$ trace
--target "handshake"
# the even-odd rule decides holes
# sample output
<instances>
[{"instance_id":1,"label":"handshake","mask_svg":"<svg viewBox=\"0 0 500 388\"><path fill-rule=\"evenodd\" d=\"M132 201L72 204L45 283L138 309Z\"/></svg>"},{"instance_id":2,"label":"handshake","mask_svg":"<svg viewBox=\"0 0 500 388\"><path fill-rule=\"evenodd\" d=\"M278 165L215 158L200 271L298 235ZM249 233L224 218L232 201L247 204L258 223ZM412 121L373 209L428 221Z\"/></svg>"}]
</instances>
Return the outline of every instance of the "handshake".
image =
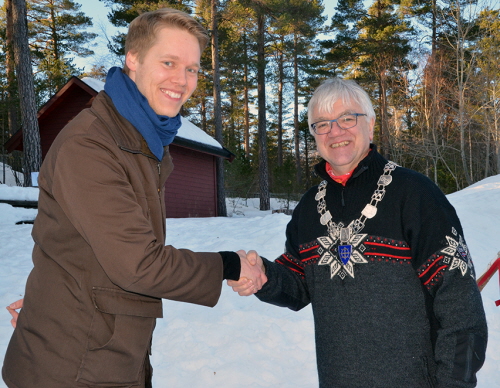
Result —
<instances>
[{"instance_id":1,"label":"handshake","mask_svg":"<svg viewBox=\"0 0 500 388\"><path fill-rule=\"evenodd\" d=\"M241 250L236 252L240 257L241 265L240 278L238 281L232 280L228 280L227 283L236 292L242 296L248 296L253 294L260 290L267 281L267 278L265 272L265 268L261 257L256 253L258 252L252 250L247 252Z\"/></svg>"}]
</instances>

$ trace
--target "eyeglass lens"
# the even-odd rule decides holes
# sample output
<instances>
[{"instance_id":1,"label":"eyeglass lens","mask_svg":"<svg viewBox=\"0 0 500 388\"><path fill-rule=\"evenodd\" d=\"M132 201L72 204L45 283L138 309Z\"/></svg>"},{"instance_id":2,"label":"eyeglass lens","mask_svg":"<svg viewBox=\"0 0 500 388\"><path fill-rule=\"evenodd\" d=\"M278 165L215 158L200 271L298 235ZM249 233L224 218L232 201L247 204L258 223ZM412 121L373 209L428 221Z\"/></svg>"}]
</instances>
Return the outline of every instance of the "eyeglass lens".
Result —
<instances>
[{"instance_id":1,"label":"eyeglass lens","mask_svg":"<svg viewBox=\"0 0 500 388\"><path fill-rule=\"evenodd\" d=\"M318 122L314 124L313 129L316 134L325 134L330 132L332 128L333 123L336 122L338 126L342 129L349 129L353 127L357 124L357 115L352 114L348 114L340 117L334 120L324 121Z\"/></svg>"}]
</instances>

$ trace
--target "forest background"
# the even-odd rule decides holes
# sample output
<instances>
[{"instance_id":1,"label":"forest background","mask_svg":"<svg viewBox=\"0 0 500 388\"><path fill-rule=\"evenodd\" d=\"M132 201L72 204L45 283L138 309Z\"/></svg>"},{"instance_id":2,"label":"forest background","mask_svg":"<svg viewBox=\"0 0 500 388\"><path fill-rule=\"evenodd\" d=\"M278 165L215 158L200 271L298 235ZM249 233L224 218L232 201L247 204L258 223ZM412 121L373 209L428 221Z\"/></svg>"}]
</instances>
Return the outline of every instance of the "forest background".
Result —
<instances>
[{"instance_id":1,"label":"forest background","mask_svg":"<svg viewBox=\"0 0 500 388\"><path fill-rule=\"evenodd\" d=\"M270 195L295 200L311 185L320 182L313 172L313 166L319 159L307 123L306 106L312 92L323 80L335 76L354 79L371 95L377 115L374 141L383 155L402 166L414 169L428 176L446 193L457 191L489 176L500 174L500 3L496 0L340 0L336 1L306 0L198 0L191 1L100 0L108 10L107 18L114 27L111 33L104 25L93 26L93 20L81 10L81 4L72 0L5 0L0 15L0 140L3 145L21 127L23 119L12 37L9 27L9 6L21 1L26 3L28 42L37 110L73 76L104 79L109 67L123 64L123 40L127 24L141 12L168 6L189 12L205 26L211 35L211 45L203 54L198 89L182 110L183 115L215 138L237 156L232 163L220 161L218 168L221 203L226 196L259 197L261 210L268 210ZM7 155L2 147L3 161L26 175L40 167L36 162L27 165L28 156L17 152ZM108 51L102 53L103 40ZM220 216L225 214L225 205L220 210Z\"/></svg>"}]
</instances>

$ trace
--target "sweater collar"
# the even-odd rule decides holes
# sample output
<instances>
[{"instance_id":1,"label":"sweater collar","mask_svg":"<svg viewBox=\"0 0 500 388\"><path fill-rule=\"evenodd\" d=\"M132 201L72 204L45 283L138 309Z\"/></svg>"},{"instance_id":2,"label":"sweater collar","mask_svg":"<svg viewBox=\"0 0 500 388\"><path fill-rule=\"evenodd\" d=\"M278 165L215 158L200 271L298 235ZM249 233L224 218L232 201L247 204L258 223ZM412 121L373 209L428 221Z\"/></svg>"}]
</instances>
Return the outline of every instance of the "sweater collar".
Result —
<instances>
[{"instance_id":1,"label":"sweater collar","mask_svg":"<svg viewBox=\"0 0 500 388\"><path fill-rule=\"evenodd\" d=\"M379 155L377 151L376 145L372 143L370 146L370 150L365 158L361 160L357 167L353 170L351 178L345 183L349 185L349 182L358 177L362 174L369 169L370 163L375 159L375 155ZM314 169L317 175L323 179L327 180L328 182L332 182L336 184L341 184L334 181L329 175L326 170L326 160L322 160L317 164L315 165Z\"/></svg>"}]
</instances>

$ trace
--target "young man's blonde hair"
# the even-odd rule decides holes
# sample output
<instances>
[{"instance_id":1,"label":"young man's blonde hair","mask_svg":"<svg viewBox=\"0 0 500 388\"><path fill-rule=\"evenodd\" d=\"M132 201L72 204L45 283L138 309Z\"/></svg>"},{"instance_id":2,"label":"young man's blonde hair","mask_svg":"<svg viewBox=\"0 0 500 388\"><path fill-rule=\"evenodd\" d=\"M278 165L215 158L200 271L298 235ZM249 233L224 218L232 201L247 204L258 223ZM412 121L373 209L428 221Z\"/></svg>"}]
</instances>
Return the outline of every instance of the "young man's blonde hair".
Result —
<instances>
[{"instance_id":1,"label":"young man's blonde hair","mask_svg":"<svg viewBox=\"0 0 500 388\"><path fill-rule=\"evenodd\" d=\"M198 39L201 53L205 49L208 43L209 39L207 31L201 24L188 14L179 10L168 8L161 8L157 10L144 13L137 17L130 23L125 43L125 53L131 52L138 55L139 61L142 61L148 50L154 45L158 31L162 28L167 27L177 28L188 32ZM129 70L126 64L124 66L124 72L128 74Z\"/></svg>"}]
</instances>

